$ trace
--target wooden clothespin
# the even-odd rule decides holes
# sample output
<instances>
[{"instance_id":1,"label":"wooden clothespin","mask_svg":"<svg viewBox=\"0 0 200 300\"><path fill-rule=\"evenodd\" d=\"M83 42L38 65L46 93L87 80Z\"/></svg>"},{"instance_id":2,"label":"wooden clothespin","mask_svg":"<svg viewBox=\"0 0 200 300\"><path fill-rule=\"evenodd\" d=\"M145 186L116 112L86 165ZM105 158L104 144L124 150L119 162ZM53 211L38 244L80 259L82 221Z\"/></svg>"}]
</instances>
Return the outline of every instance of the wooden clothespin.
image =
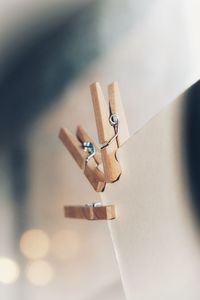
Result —
<instances>
[{"instance_id":1,"label":"wooden clothespin","mask_svg":"<svg viewBox=\"0 0 200 300\"><path fill-rule=\"evenodd\" d=\"M60 138L79 166L83 170L85 175L96 191L101 192L105 189L106 183L114 182L119 179L122 171L116 154L117 150L125 141L129 136L125 116L120 98L119 89L117 83L115 82L108 85L108 95L109 101L107 105L99 83L93 83L90 87L97 128L100 146L98 149L92 140L82 127L77 127L76 137L72 135L67 128L61 128L59 135ZM103 163L103 171L101 166Z\"/></svg>"},{"instance_id":2,"label":"wooden clothespin","mask_svg":"<svg viewBox=\"0 0 200 300\"><path fill-rule=\"evenodd\" d=\"M93 220L111 220L116 218L115 210L115 206L114 205L102 206L102 205L98 203L94 203L92 204L87 204L84 206L65 206L64 209L65 217L70 218L80 219Z\"/></svg>"}]
</instances>

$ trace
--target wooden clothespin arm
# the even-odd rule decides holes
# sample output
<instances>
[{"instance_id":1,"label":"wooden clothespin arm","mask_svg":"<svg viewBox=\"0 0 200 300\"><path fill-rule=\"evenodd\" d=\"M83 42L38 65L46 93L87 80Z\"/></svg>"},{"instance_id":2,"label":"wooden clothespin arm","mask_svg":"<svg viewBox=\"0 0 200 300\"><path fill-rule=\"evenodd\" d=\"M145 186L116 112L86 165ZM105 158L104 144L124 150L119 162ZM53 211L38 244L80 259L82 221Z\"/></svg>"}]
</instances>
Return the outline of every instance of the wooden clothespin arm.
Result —
<instances>
[{"instance_id":1,"label":"wooden clothespin arm","mask_svg":"<svg viewBox=\"0 0 200 300\"><path fill-rule=\"evenodd\" d=\"M114 182L120 178L122 172L119 161L117 159L117 151L120 146L128 139L129 135L127 125L123 108L121 101L118 85L115 81L108 86L108 103L106 103L102 90L99 83L93 83L90 87L97 128L99 141L101 145L101 153L104 171L105 178L106 182Z\"/></svg>"}]
</instances>

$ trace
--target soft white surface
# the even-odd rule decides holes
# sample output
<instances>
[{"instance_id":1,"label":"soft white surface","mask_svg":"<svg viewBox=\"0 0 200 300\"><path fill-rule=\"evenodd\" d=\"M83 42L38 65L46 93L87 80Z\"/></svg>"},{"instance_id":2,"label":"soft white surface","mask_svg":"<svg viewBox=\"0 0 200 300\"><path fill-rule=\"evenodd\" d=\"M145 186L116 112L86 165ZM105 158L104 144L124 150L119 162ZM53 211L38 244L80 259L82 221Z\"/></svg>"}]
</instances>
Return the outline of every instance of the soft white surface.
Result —
<instances>
[{"instance_id":1,"label":"soft white surface","mask_svg":"<svg viewBox=\"0 0 200 300\"><path fill-rule=\"evenodd\" d=\"M118 218L112 222L108 222L121 273L127 299L144 300L164 300L171 299L198 300L200 296L199 278L200 274L200 254L199 233L196 228L195 217L192 213L191 197L188 191L188 184L185 178L186 172L182 155L182 112L184 105L184 97L180 97L131 138L119 151L119 156L123 169L123 174L118 182L108 187L102 196L104 204L115 203L118 213Z\"/></svg>"}]
</instances>

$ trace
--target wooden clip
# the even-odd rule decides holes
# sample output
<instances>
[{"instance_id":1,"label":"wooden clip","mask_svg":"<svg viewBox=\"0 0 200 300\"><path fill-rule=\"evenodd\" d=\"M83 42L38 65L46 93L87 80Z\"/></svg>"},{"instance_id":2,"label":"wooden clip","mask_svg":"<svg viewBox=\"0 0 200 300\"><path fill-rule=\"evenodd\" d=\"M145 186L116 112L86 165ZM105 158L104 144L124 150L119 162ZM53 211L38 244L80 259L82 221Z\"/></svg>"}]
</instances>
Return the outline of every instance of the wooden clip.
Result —
<instances>
[{"instance_id":1,"label":"wooden clip","mask_svg":"<svg viewBox=\"0 0 200 300\"><path fill-rule=\"evenodd\" d=\"M82 206L66 206L64 207L64 211L65 217L70 218L80 219L95 220L111 220L116 218L115 210L115 206L113 205L103 206L94 204Z\"/></svg>"},{"instance_id":2,"label":"wooden clip","mask_svg":"<svg viewBox=\"0 0 200 300\"><path fill-rule=\"evenodd\" d=\"M68 129L64 128L61 129L59 135L60 138L71 154L81 169L83 169L85 175L92 185L96 192L104 191L106 183L113 182L119 179L121 172L121 168L116 155L117 150L125 141L129 136L125 116L120 98L119 88L115 81L108 86L108 96L109 100L107 104L104 97L99 83L93 83L90 87L91 94L95 116L100 146L100 150L96 147L92 140L81 126L77 127L76 138L71 134ZM90 151L88 153L84 151L84 147ZM103 172L99 169L102 164L103 166Z\"/></svg>"}]
</instances>

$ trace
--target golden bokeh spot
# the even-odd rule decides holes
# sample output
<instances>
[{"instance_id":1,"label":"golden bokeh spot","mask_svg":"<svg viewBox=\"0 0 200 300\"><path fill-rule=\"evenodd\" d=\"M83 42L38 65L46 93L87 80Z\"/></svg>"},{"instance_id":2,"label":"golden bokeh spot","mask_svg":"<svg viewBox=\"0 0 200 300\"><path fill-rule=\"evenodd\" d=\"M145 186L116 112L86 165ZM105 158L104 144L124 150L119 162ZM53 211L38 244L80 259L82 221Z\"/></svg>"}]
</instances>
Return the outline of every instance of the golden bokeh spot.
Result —
<instances>
[{"instance_id":1,"label":"golden bokeh spot","mask_svg":"<svg viewBox=\"0 0 200 300\"><path fill-rule=\"evenodd\" d=\"M0 282L4 284L9 284L13 283L18 279L20 272L18 264L14 261L6 257L0 257Z\"/></svg>"},{"instance_id":2,"label":"golden bokeh spot","mask_svg":"<svg viewBox=\"0 0 200 300\"><path fill-rule=\"evenodd\" d=\"M44 231L37 229L33 229L25 232L22 236L20 240L20 248L22 252L27 258L32 259L39 259L44 257L47 255L49 248L49 239L47 235Z\"/></svg>"},{"instance_id":3,"label":"golden bokeh spot","mask_svg":"<svg viewBox=\"0 0 200 300\"><path fill-rule=\"evenodd\" d=\"M34 261L28 265L26 272L27 277L30 282L31 283L36 286L45 286L49 284L53 278L54 274L54 272L52 266L47 262L43 260L38 260Z\"/></svg>"}]
</instances>

